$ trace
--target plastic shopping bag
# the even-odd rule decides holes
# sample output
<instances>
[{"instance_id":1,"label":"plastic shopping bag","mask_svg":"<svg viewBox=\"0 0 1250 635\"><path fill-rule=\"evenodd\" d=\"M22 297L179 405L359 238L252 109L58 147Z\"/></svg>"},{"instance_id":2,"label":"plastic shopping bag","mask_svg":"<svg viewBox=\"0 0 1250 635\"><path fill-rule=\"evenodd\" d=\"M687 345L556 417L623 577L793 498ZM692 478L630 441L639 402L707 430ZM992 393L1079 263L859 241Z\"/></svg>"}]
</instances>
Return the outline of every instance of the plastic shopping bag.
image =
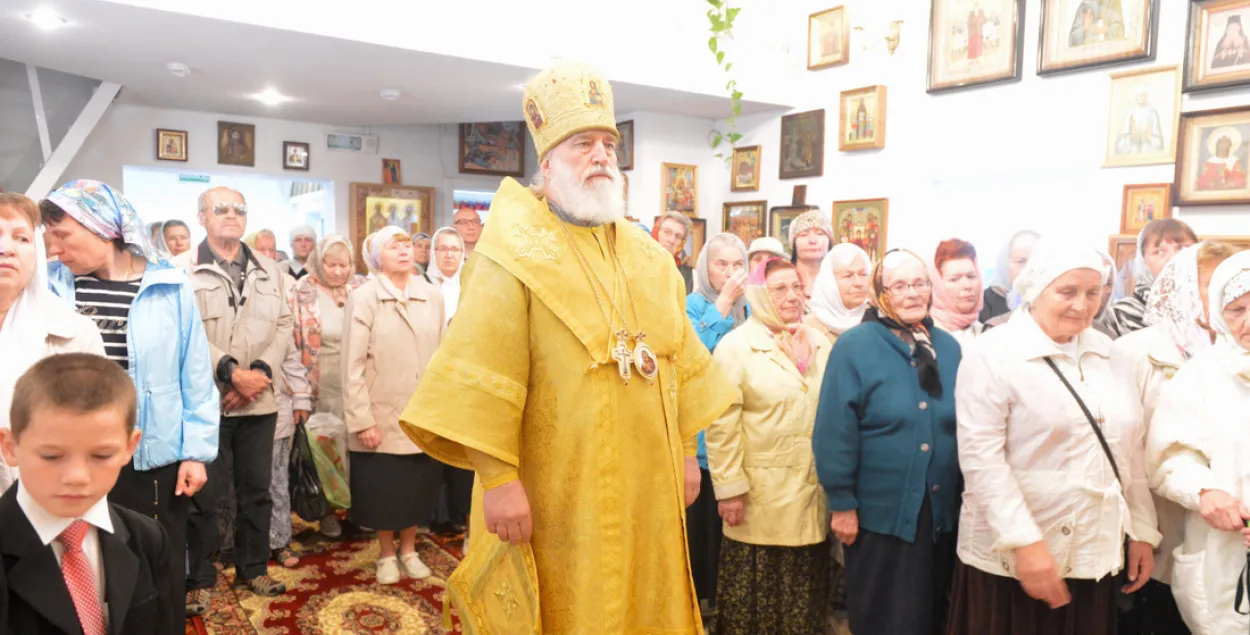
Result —
<instances>
[{"instance_id":1,"label":"plastic shopping bag","mask_svg":"<svg viewBox=\"0 0 1250 635\"><path fill-rule=\"evenodd\" d=\"M347 454L347 431L344 423L334 415L323 413L312 415L304 425L309 439L313 457L321 483L323 493L329 504L338 509L349 509L351 505L351 498L346 460Z\"/></svg>"},{"instance_id":2,"label":"plastic shopping bag","mask_svg":"<svg viewBox=\"0 0 1250 635\"><path fill-rule=\"evenodd\" d=\"M306 521L311 522L318 521L329 513L330 508L324 493L308 436L304 426L297 425L294 432L290 460L289 491L292 511Z\"/></svg>"}]
</instances>

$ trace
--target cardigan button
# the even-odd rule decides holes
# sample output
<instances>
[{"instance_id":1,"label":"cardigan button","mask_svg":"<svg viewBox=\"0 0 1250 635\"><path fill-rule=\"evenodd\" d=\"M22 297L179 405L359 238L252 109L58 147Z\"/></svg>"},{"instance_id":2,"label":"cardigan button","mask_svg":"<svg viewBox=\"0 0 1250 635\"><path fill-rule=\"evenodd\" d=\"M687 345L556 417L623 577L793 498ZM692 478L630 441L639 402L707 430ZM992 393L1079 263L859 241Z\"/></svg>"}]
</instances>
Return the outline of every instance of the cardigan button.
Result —
<instances>
[{"instance_id":1,"label":"cardigan button","mask_svg":"<svg viewBox=\"0 0 1250 635\"><path fill-rule=\"evenodd\" d=\"M920 446L920 450L923 452L928 452L930 449L930 445L926 443L925 443Z\"/></svg>"},{"instance_id":2,"label":"cardigan button","mask_svg":"<svg viewBox=\"0 0 1250 635\"><path fill-rule=\"evenodd\" d=\"M939 492L940 487L938 486L940 485L934 485L932 488L932 492L935 493Z\"/></svg>"},{"instance_id":3,"label":"cardigan button","mask_svg":"<svg viewBox=\"0 0 1250 635\"><path fill-rule=\"evenodd\" d=\"M927 410L928 406L927 402L920 402L918 406L920 410Z\"/></svg>"},{"instance_id":4,"label":"cardigan button","mask_svg":"<svg viewBox=\"0 0 1250 635\"><path fill-rule=\"evenodd\" d=\"M917 368L917 362L913 360L913 361L910 362L911 367L915 368L916 366Z\"/></svg>"},{"instance_id":5,"label":"cardigan button","mask_svg":"<svg viewBox=\"0 0 1250 635\"><path fill-rule=\"evenodd\" d=\"M1071 534L1071 528L1067 526L1065 526L1061 528L1061 533L1066 536Z\"/></svg>"}]
</instances>

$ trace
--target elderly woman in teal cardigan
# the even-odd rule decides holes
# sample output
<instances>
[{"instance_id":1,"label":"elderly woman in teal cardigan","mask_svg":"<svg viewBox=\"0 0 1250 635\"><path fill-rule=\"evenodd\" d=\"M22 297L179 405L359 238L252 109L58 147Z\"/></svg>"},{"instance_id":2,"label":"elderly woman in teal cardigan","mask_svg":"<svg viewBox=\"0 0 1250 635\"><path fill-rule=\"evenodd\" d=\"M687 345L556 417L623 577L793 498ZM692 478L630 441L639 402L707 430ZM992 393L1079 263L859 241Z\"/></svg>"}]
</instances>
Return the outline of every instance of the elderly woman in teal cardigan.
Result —
<instances>
[{"instance_id":1,"label":"elderly woman in teal cardigan","mask_svg":"<svg viewBox=\"0 0 1250 635\"><path fill-rule=\"evenodd\" d=\"M875 635L930 635L943 630L955 560L955 543L962 478L957 459L954 390L962 350L952 336L935 327L929 315L932 287L925 262L910 251L893 250L877 263L872 272L872 301L862 324L847 331L838 339L829 358L813 434L813 447L817 471L832 513L831 529L844 545L850 630Z\"/></svg>"},{"instance_id":2,"label":"elderly woman in teal cardigan","mask_svg":"<svg viewBox=\"0 0 1250 635\"><path fill-rule=\"evenodd\" d=\"M694 272L694 292L687 297L686 313L701 341L711 353L724 336L744 322L748 314L745 296L747 251L743 241L733 234L722 233L711 237L700 254ZM698 436L698 459L702 478L701 494L687 511L688 544L696 592L706 612L714 606L722 529L709 468L705 438L702 432Z\"/></svg>"}]
</instances>

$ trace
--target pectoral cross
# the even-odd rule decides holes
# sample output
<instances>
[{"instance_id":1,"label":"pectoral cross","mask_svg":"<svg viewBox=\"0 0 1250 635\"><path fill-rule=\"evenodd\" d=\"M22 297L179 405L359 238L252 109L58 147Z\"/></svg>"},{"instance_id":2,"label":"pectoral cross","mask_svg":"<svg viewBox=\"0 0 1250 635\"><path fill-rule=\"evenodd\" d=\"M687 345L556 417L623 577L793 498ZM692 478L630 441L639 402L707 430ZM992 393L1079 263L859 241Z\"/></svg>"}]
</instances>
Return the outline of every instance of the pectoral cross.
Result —
<instances>
[{"instance_id":1,"label":"pectoral cross","mask_svg":"<svg viewBox=\"0 0 1250 635\"><path fill-rule=\"evenodd\" d=\"M632 375L632 352L629 348L627 342L628 334L623 330L617 333L617 344L612 353L612 357L618 362L618 371L622 379L627 383Z\"/></svg>"}]
</instances>

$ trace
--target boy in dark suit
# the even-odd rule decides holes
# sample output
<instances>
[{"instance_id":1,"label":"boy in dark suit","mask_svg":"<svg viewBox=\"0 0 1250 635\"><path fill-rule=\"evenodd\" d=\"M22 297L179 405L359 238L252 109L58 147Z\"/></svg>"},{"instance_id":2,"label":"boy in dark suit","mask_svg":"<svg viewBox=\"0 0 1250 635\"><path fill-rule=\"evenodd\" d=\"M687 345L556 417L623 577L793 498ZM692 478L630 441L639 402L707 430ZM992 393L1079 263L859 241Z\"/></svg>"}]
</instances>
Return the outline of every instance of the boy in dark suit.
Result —
<instances>
[{"instance_id":1,"label":"boy in dark suit","mask_svg":"<svg viewBox=\"0 0 1250 635\"><path fill-rule=\"evenodd\" d=\"M106 497L137 446L141 431L135 429L136 393L128 374L110 360L86 353L49 356L34 365L17 381L10 410L11 430L0 429L0 444L5 460L19 471L19 481L0 498L0 633L22 635L173 635L170 616L174 590L166 536L157 521L107 502Z\"/></svg>"}]
</instances>

